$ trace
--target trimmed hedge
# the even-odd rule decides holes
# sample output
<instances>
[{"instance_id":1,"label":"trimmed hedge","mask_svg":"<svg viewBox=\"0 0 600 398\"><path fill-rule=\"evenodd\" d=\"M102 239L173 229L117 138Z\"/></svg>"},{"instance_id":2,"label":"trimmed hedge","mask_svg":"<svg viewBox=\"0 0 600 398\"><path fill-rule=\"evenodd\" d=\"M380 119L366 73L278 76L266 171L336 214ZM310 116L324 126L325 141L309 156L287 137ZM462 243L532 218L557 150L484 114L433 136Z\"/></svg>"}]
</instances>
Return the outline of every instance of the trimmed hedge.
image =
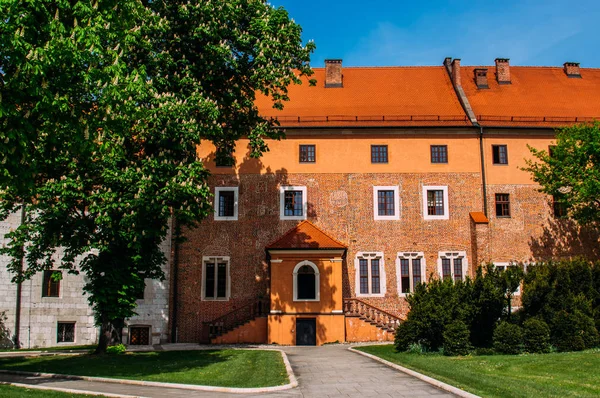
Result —
<instances>
[{"instance_id":1,"label":"trimmed hedge","mask_svg":"<svg viewBox=\"0 0 600 398\"><path fill-rule=\"evenodd\" d=\"M502 321L496 328L494 332L493 339L494 349L498 352L504 354L509 354L514 355L522 352L523 342L523 329L518 325Z\"/></svg>"},{"instance_id":2,"label":"trimmed hedge","mask_svg":"<svg viewBox=\"0 0 600 398\"><path fill-rule=\"evenodd\" d=\"M444 340L443 351L444 355L449 356L466 356L472 348L470 341L470 332L465 323L459 320L457 320L447 326L443 336Z\"/></svg>"},{"instance_id":3,"label":"trimmed hedge","mask_svg":"<svg viewBox=\"0 0 600 398\"><path fill-rule=\"evenodd\" d=\"M536 318L530 318L523 323L524 339L524 345L527 352L532 353L546 353L550 351L550 329L544 321Z\"/></svg>"}]
</instances>

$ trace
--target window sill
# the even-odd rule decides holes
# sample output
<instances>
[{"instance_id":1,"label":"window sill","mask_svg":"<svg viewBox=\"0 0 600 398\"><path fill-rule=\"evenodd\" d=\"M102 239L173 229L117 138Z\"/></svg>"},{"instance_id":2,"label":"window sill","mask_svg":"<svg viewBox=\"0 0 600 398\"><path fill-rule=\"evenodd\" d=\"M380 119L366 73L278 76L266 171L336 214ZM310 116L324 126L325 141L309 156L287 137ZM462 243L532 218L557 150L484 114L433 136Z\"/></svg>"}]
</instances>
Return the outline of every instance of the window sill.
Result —
<instances>
[{"instance_id":1,"label":"window sill","mask_svg":"<svg viewBox=\"0 0 600 398\"><path fill-rule=\"evenodd\" d=\"M357 294L356 297L359 298L367 298L371 297L376 298L381 298L385 297L385 293L380 293L376 294Z\"/></svg>"},{"instance_id":2,"label":"window sill","mask_svg":"<svg viewBox=\"0 0 600 398\"><path fill-rule=\"evenodd\" d=\"M305 220L307 219L306 216L282 216L281 215L280 220L286 221L284 220L294 220L296 221Z\"/></svg>"},{"instance_id":3,"label":"window sill","mask_svg":"<svg viewBox=\"0 0 600 398\"><path fill-rule=\"evenodd\" d=\"M502 216L496 215L496 218L501 219L509 219L513 217L509 216Z\"/></svg>"},{"instance_id":4,"label":"window sill","mask_svg":"<svg viewBox=\"0 0 600 398\"><path fill-rule=\"evenodd\" d=\"M204 297L206 298L202 298L202 301L229 301L230 298L229 297L225 298L213 298L207 297L209 298Z\"/></svg>"},{"instance_id":5,"label":"window sill","mask_svg":"<svg viewBox=\"0 0 600 398\"><path fill-rule=\"evenodd\" d=\"M508 163L492 163L492 165L497 166L508 166Z\"/></svg>"},{"instance_id":6,"label":"window sill","mask_svg":"<svg viewBox=\"0 0 600 398\"><path fill-rule=\"evenodd\" d=\"M293 299L293 302L318 302L321 300L319 299Z\"/></svg>"},{"instance_id":7,"label":"window sill","mask_svg":"<svg viewBox=\"0 0 600 398\"><path fill-rule=\"evenodd\" d=\"M238 221L238 217L223 217L215 216L214 219L214 221Z\"/></svg>"},{"instance_id":8,"label":"window sill","mask_svg":"<svg viewBox=\"0 0 600 398\"><path fill-rule=\"evenodd\" d=\"M422 218L427 221L444 220L449 220L449 215L433 216L432 216L427 215Z\"/></svg>"},{"instance_id":9,"label":"window sill","mask_svg":"<svg viewBox=\"0 0 600 398\"><path fill-rule=\"evenodd\" d=\"M399 215L397 215L392 216L375 216L374 219L376 221L398 221L400 220L400 216Z\"/></svg>"}]
</instances>

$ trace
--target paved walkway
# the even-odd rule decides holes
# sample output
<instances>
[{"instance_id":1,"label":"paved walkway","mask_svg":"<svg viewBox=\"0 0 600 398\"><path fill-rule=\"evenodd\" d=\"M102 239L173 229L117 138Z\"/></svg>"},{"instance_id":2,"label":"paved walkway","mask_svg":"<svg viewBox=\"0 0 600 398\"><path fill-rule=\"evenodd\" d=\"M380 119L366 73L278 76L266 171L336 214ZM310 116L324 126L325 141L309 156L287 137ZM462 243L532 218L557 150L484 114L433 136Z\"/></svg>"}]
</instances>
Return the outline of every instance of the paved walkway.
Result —
<instances>
[{"instance_id":1,"label":"paved walkway","mask_svg":"<svg viewBox=\"0 0 600 398\"><path fill-rule=\"evenodd\" d=\"M299 383L299 387L281 392L264 394L230 394L184 390L83 381L77 381L6 375L0 374L0 381L7 381L77 390L81 390L155 398L172 397L253 397L266 396L270 398L297 397L386 397L452 397L452 394L439 390L424 382L413 377L392 369L378 362L349 351L347 345L329 345L321 347L282 347L286 353Z\"/></svg>"}]
</instances>

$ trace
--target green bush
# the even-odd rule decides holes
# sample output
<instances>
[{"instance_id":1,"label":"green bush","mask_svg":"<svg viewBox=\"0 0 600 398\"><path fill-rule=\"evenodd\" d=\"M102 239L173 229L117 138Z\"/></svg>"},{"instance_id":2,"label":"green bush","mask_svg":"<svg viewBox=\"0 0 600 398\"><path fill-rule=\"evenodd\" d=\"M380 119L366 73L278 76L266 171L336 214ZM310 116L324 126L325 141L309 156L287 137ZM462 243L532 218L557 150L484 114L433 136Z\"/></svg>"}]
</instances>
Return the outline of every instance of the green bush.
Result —
<instances>
[{"instance_id":1,"label":"green bush","mask_svg":"<svg viewBox=\"0 0 600 398\"><path fill-rule=\"evenodd\" d=\"M404 352L408 350L412 344L417 344L417 337L414 328L414 323L405 321L405 322L400 323L395 332L395 338L394 342L396 350L399 352Z\"/></svg>"},{"instance_id":2,"label":"green bush","mask_svg":"<svg viewBox=\"0 0 600 398\"><path fill-rule=\"evenodd\" d=\"M112 355L117 355L122 354L126 352L126 348L125 345L121 344L117 344L119 345L109 346L106 349L106 353Z\"/></svg>"},{"instance_id":3,"label":"green bush","mask_svg":"<svg viewBox=\"0 0 600 398\"><path fill-rule=\"evenodd\" d=\"M556 316L554 324L553 336L553 341L558 351L562 352L571 351L579 351L597 346L599 338L597 330L591 317L587 316L580 311L569 313L565 311L560 311Z\"/></svg>"},{"instance_id":4,"label":"green bush","mask_svg":"<svg viewBox=\"0 0 600 398\"><path fill-rule=\"evenodd\" d=\"M523 342L523 333L522 328L518 325L503 321L496 327L493 336L493 344L494 348L498 353L507 354L518 354L522 352Z\"/></svg>"},{"instance_id":5,"label":"green bush","mask_svg":"<svg viewBox=\"0 0 600 398\"><path fill-rule=\"evenodd\" d=\"M14 345L10 338L10 331L5 324L7 318L5 310L0 313L0 349L14 348Z\"/></svg>"},{"instance_id":6,"label":"green bush","mask_svg":"<svg viewBox=\"0 0 600 398\"><path fill-rule=\"evenodd\" d=\"M492 331L495 324L504 314L507 301L505 284L503 275L488 264L485 273L481 266L477 271L475 279L468 279L456 283L450 279L443 280L432 278L427 285L423 284L416 287L415 292L407 297L410 311L406 320L396 333L396 347L398 351L406 351L412 342L421 344L426 351L437 351L444 346L444 333L448 325L458 320L463 321L470 333L471 344L477 346L491 346L492 340Z\"/></svg>"},{"instance_id":7,"label":"green bush","mask_svg":"<svg viewBox=\"0 0 600 398\"><path fill-rule=\"evenodd\" d=\"M417 343L411 343L407 351L408 353L415 354L422 354L426 352L424 348L421 344Z\"/></svg>"},{"instance_id":8,"label":"green bush","mask_svg":"<svg viewBox=\"0 0 600 398\"><path fill-rule=\"evenodd\" d=\"M550 330L547 324L542 320L535 318L530 318L523 323L524 335L523 333L524 341L524 345L527 352L534 353L546 353L550 351Z\"/></svg>"},{"instance_id":9,"label":"green bush","mask_svg":"<svg viewBox=\"0 0 600 398\"><path fill-rule=\"evenodd\" d=\"M444 340L443 351L445 356L456 356L460 355L463 356L468 355L470 350L472 347L470 343L470 332L465 323L459 320L457 320L448 325L443 335Z\"/></svg>"}]
</instances>

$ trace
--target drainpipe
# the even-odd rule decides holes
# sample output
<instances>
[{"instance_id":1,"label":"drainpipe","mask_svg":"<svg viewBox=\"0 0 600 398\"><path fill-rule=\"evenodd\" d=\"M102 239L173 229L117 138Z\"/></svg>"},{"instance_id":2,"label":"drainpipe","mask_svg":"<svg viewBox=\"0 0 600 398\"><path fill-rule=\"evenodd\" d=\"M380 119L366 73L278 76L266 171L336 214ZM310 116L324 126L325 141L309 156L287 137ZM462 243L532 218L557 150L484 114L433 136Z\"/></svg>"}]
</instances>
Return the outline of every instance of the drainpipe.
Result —
<instances>
[{"instance_id":1,"label":"drainpipe","mask_svg":"<svg viewBox=\"0 0 600 398\"><path fill-rule=\"evenodd\" d=\"M172 324L171 327L171 343L177 343L178 338L177 333L177 322L178 300L178 273L179 251L179 244L180 228L175 218L173 218L173 231L175 234L175 239L171 238L175 245L174 251L172 267L173 279L173 283L172 287L173 293L173 297L171 319Z\"/></svg>"},{"instance_id":2,"label":"drainpipe","mask_svg":"<svg viewBox=\"0 0 600 398\"><path fill-rule=\"evenodd\" d=\"M15 323L15 332L13 341L14 345L17 349L21 348L20 339L21 315L22 283L20 279L23 273L25 254L25 249L23 246L23 252L21 257L19 266L18 273L19 280L17 284L16 295ZM21 208L21 218L20 223L22 226L25 222L26 210L24 203Z\"/></svg>"},{"instance_id":3,"label":"drainpipe","mask_svg":"<svg viewBox=\"0 0 600 398\"><path fill-rule=\"evenodd\" d=\"M479 126L480 130L480 151L481 165L482 183L483 205L483 210L486 217L488 216L487 196L486 178L485 169L484 148L483 139L484 131L482 126Z\"/></svg>"}]
</instances>

